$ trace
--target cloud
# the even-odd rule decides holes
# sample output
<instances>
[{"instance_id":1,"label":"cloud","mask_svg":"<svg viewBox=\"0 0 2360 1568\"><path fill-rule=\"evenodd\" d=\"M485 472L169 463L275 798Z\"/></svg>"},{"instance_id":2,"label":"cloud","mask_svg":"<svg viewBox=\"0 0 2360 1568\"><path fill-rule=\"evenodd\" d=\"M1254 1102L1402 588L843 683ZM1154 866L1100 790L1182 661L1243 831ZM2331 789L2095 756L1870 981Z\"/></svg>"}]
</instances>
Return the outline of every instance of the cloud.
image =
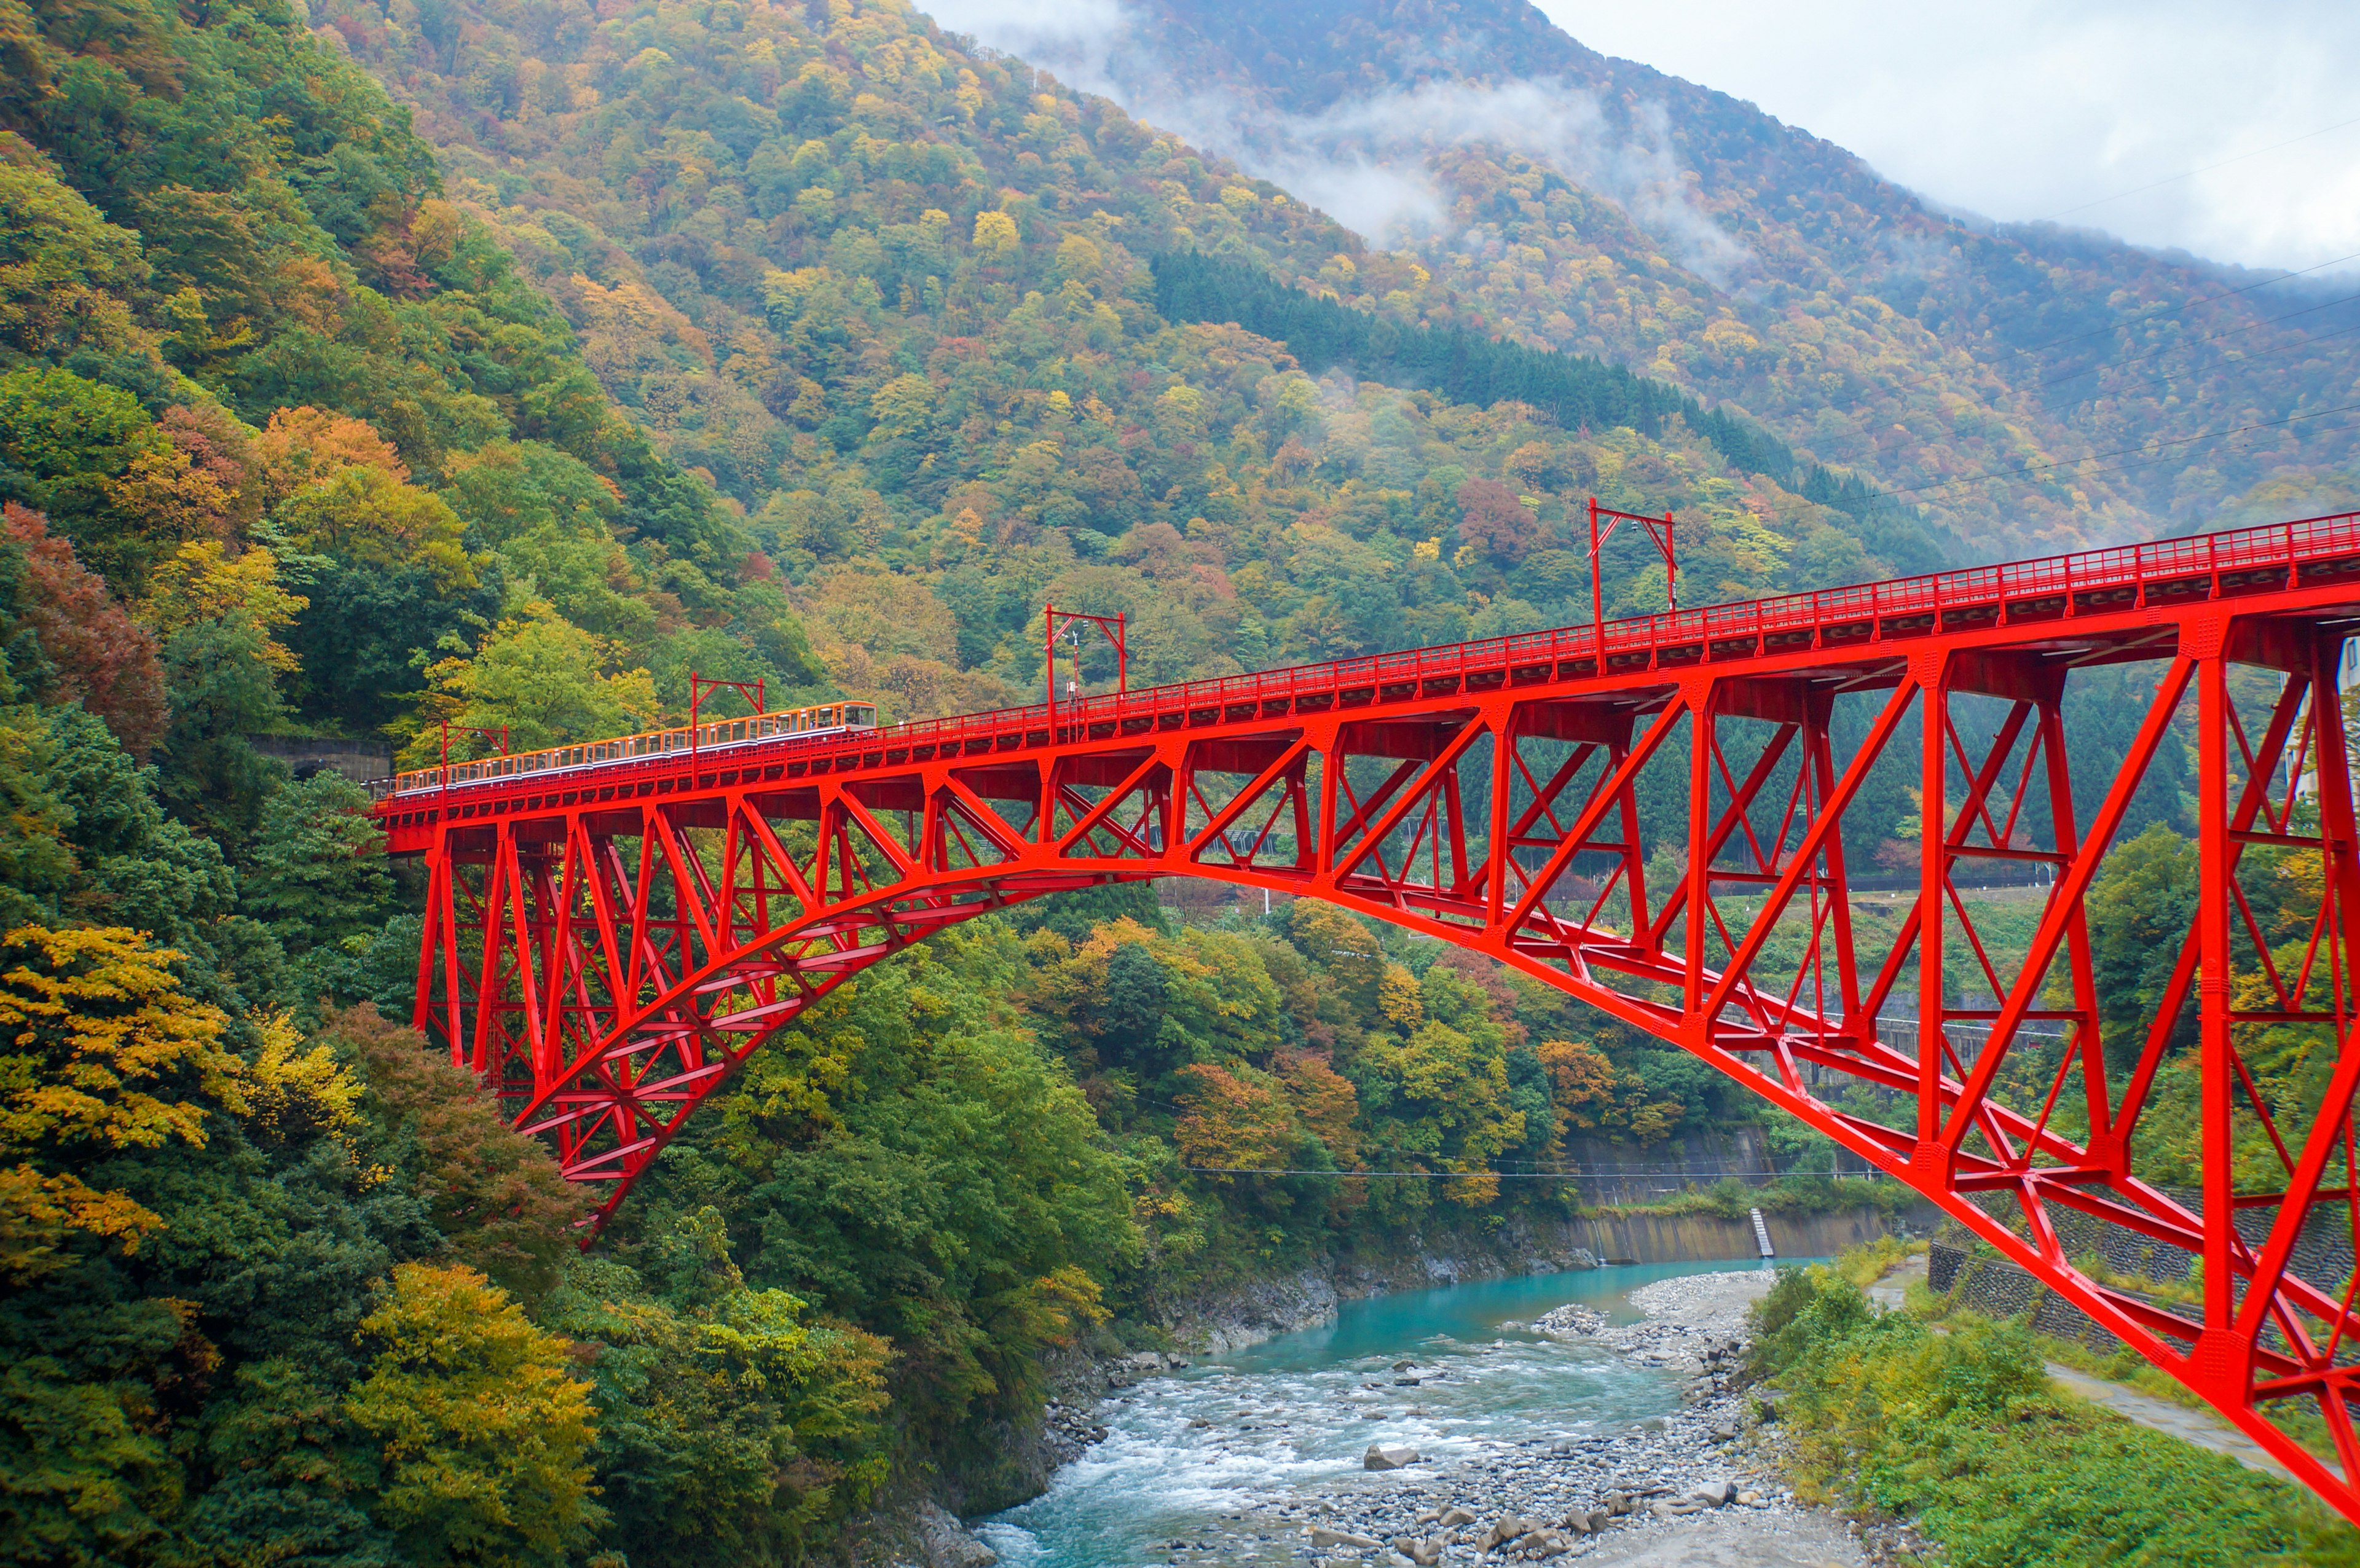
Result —
<instances>
[{"instance_id":1,"label":"cloud","mask_svg":"<svg viewBox=\"0 0 2360 1568\"><path fill-rule=\"evenodd\" d=\"M1881 0L1816 0L1773 7L1744 0L1660 0L1642 7L1613 0L1537 0L1541 10L1583 43L1732 94L1860 155L1881 172L1942 204L2015 223L2048 219L2111 232L2134 242L2257 266L2307 267L2360 252L2360 124L2276 147L2360 114L2349 85L2360 70L2360 7L2342 0L2275 0L2268 5L2220 5L2216 0L1928 0L1900 7Z\"/></svg>"},{"instance_id":2,"label":"cloud","mask_svg":"<svg viewBox=\"0 0 2360 1568\"><path fill-rule=\"evenodd\" d=\"M1134 114L1285 189L1378 245L1456 245L1485 234L1452 227L1449 197L1433 170L1436 156L1454 147L1484 145L1521 153L1615 202L1688 268L1726 289L1744 272L1745 249L1691 204L1659 107L1635 115L1638 137L1615 134L1590 94L1558 82L1521 80L1495 87L1441 82L1346 100L1316 116L1269 112L1229 94L1177 92L1167 66L1155 59L1119 0L936 0L930 9L941 25L1054 72L1072 86L1112 98Z\"/></svg>"}]
</instances>

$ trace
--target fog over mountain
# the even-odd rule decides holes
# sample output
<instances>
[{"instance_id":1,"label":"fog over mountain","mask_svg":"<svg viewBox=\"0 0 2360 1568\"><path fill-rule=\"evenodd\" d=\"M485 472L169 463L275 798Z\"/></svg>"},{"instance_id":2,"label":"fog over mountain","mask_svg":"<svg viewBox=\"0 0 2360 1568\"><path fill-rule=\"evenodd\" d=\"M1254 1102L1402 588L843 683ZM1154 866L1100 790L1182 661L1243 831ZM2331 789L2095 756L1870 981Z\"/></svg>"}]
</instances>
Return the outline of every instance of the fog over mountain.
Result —
<instances>
[{"instance_id":1,"label":"fog over mountain","mask_svg":"<svg viewBox=\"0 0 2360 1568\"><path fill-rule=\"evenodd\" d=\"M1223 0L943 0L936 18L1118 102L1320 206L1374 245L1412 253L1447 286L1485 296L1499 327L1562 347L1589 347L1738 401L1825 461L1861 463L1943 512L1964 508L2016 538L2125 537L2205 518L2341 506L2351 502L2355 315L2353 275L2331 264L2290 278L2150 251L2058 224L2006 225L1948 209L1883 177L1854 155L1720 93L1587 48L1523 0L1316 4L1272 11ZM2013 432L1975 462L1926 450L1962 432L1925 428L1927 396L1941 408L1963 398ZM1852 330L1852 379L1836 385L1815 360L1802 385L1783 371L1833 322ZM1579 223L1534 215L1528 191L1502 197L1520 168L1593 201ZM1601 296L1629 289L1661 302L1654 325L1628 333L1600 325ZM1696 339L1739 326L1786 363L1732 365ZM1582 265L1602 255L1637 275L1604 285ZM1621 224L1645 237L1637 246L1614 238Z\"/></svg>"}]
</instances>

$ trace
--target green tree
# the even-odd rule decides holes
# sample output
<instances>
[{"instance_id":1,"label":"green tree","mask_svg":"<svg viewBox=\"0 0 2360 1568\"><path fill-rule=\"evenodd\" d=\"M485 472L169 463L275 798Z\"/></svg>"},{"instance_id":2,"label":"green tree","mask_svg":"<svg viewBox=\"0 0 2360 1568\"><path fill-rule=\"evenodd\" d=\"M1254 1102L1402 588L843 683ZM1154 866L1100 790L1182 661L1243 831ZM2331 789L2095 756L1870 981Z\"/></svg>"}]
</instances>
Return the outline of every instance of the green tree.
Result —
<instances>
[{"instance_id":1,"label":"green tree","mask_svg":"<svg viewBox=\"0 0 2360 1568\"><path fill-rule=\"evenodd\" d=\"M427 671L432 689L428 716L489 730L508 729L511 747L520 751L566 741L618 735L654 727L661 713L652 681L645 669L617 669L623 650L563 620L546 604L535 604L518 617L502 621L469 656L443 660ZM406 766L422 766L438 755L439 733L421 725L402 755Z\"/></svg>"},{"instance_id":2,"label":"green tree","mask_svg":"<svg viewBox=\"0 0 2360 1568\"><path fill-rule=\"evenodd\" d=\"M250 861L241 877L241 903L245 911L268 927L297 965L296 986L348 1001L359 999L365 983L356 970L383 930L393 905L393 883L386 863L383 834L367 814L368 796L362 788L333 770L322 769L309 779L288 783L270 795L264 804Z\"/></svg>"}]
</instances>

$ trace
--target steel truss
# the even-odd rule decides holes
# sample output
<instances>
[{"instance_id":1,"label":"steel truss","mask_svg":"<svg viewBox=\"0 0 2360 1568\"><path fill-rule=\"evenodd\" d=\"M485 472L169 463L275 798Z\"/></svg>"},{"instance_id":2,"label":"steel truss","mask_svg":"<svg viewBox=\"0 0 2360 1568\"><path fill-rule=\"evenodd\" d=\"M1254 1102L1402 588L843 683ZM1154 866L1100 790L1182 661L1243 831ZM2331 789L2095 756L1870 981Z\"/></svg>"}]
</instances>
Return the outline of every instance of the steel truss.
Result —
<instances>
[{"instance_id":1,"label":"steel truss","mask_svg":"<svg viewBox=\"0 0 2360 1568\"><path fill-rule=\"evenodd\" d=\"M944 927L1047 892L1180 875L1321 899L1491 956L1698 1057L1931 1201L2210 1403L2349 1517L2360 1519L2353 1242L2360 1228L2354 996L2360 981L2360 866L2336 674L2360 569L2360 539L2346 565L2033 602L1838 635L1655 651L1622 669L1527 661L1404 682L1296 682L1284 699L1014 720L1005 736L895 737L686 769L673 760L588 781L524 780L498 798L388 800L391 844L431 868L417 1018L508 1100L519 1127L552 1138L568 1177L601 1188L600 1222L734 1067L844 980ZM2197 822L2196 910L2176 968L2135 1039L2106 1039L2085 900L2144 789L2172 789L2184 770ZM2076 797L2067 746L2070 684L2104 665L2136 666L2141 708L2119 768ZM1863 844L1843 833L1864 791L1901 781L1920 801L1908 887L1862 891ZM2060 1232L2094 1219L2196 1265L2175 1294L2076 1260ZM1995 877L2018 881L2036 922L2024 957L1987 931L1992 905L1962 895ZM2249 1059L2266 1034L2283 1071L2266 1097Z\"/></svg>"}]
</instances>

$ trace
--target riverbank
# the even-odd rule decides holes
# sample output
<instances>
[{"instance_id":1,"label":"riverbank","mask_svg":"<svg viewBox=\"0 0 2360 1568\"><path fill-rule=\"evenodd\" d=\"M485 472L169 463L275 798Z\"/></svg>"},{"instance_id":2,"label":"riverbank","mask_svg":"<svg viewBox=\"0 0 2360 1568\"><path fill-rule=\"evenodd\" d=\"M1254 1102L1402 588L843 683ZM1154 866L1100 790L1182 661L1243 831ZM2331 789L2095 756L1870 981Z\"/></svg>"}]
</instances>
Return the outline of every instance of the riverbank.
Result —
<instances>
[{"instance_id":1,"label":"riverbank","mask_svg":"<svg viewBox=\"0 0 2360 1568\"><path fill-rule=\"evenodd\" d=\"M1146 1318L1184 1356L1214 1356L1333 1321L1343 1303L1406 1290L1618 1265L1708 1264L1756 1257L1757 1240L1748 1214L1610 1208L1560 1222L1520 1216L1490 1234L1449 1232L1411 1237L1397 1249L1338 1254L1301 1269L1275 1271L1146 1304ZM1923 1231L1932 1224L1931 1208L1891 1209L1864 1203L1830 1212L1764 1214L1773 1247L1780 1257L1831 1257L1901 1228Z\"/></svg>"},{"instance_id":2,"label":"riverbank","mask_svg":"<svg viewBox=\"0 0 2360 1568\"><path fill-rule=\"evenodd\" d=\"M1731 1386L1748 1348L1746 1311L1767 1291L1773 1276L1766 1270L1695 1274L1656 1281L1630 1292L1629 1302L1645 1315L1637 1323L1614 1326L1594 1309L1570 1305L1542 1315L1533 1328L1562 1341L1599 1345L1680 1383L1682 1405L1620 1433L1526 1440L1513 1452L1374 1497L1362 1494L1329 1506L1308 1537L1324 1567L1472 1563L1502 1547L1508 1559L1582 1561L1605 1568L1863 1568L1868 1558L1841 1517L1799 1502L1775 1472L1739 1444L1749 1425L1745 1399Z\"/></svg>"},{"instance_id":3,"label":"riverbank","mask_svg":"<svg viewBox=\"0 0 2360 1568\"><path fill-rule=\"evenodd\" d=\"M1107 1435L1059 1475L1044 1497L979 1524L978 1534L1010 1568L1171 1568L1494 1563L1556 1557L1650 1568L1679 1563L1859 1568L1866 1560L1840 1520L1799 1503L1744 1450L1745 1400L1731 1386L1744 1359L1744 1310L1769 1282L1759 1267L1742 1265L1663 1279L1660 1270L1609 1269L1433 1290L1349 1304L1338 1322L1226 1354L1217 1365L1138 1367L1076 1418Z\"/></svg>"}]
</instances>

